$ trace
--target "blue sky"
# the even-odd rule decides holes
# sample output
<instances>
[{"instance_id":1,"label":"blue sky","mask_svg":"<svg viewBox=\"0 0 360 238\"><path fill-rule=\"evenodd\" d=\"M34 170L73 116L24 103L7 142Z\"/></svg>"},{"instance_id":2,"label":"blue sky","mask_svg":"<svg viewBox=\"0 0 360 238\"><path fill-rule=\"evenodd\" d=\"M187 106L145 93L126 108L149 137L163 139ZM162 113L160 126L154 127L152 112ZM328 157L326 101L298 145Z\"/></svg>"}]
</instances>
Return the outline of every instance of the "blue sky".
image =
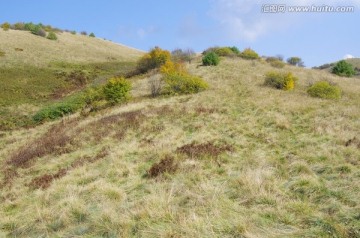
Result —
<instances>
[{"instance_id":1,"label":"blue sky","mask_svg":"<svg viewBox=\"0 0 360 238\"><path fill-rule=\"evenodd\" d=\"M341 59L346 55L360 57L360 34L357 26L360 21L360 0L208 0L106 0L89 0L85 1L65 0L12 0L2 2L2 12L0 16L0 22L29 22L49 24L58 28L80 31L94 32L96 36L144 50L148 50L156 45L169 50L179 47L184 48L191 48L199 52L211 46L236 46L240 49L250 47L258 51L260 55L282 55L286 58L292 56L300 56L308 67L315 66ZM355 11L351 13L291 13L287 11L283 13L263 13L261 10L264 4L286 4L286 6L320 6L324 4L330 6L355 6Z\"/></svg>"}]
</instances>

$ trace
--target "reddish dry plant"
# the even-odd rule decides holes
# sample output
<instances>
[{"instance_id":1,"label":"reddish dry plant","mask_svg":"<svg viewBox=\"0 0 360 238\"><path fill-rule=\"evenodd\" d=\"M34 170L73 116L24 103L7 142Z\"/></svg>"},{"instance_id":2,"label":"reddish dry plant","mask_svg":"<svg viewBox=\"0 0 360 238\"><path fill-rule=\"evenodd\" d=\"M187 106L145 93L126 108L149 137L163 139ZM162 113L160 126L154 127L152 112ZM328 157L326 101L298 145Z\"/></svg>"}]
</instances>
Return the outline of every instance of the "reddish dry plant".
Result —
<instances>
[{"instance_id":1,"label":"reddish dry plant","mask_svg":"<svg viewBox=\"0 0 360 238\"><path fill-rule=\"evenodd\" d=\"M53 174L46 174L39 177L34 178L28 185L30 187L34 189L47 189L51 184L53 180L62 178L63 177L72 169L83 166L86 162L91 163L93 163L101 159L102 159L108 155L108 151L105 147L100 151L93 157L86 156L81 158L77 160L72 163L70 168L66 168L59 169L57 173Z\"/></svg>"},{"instance_id":2,"label":"reddish dry plant","mask_svg":"<svg viewBox=\"0 0 360 238\"><path fill-rule=\"evenodd\" d=\"M195 112L198 114L211 114L219 111L217 110L219 109L211 108L206 108L202 106L198 106L200 107L195 108Z\"/></svg>"},{"instance_id":3,"label":"reddish dry plant","mask_svg":"<svg viewBox=\"0 0 360 238\"><path fill-rule=\"evenodd\" d=\"M10 158L7 163L16 167L24 167L28 166L30 162L37 158L42 157L49 154L55 154L60 155L66 153L68 153L72 150L67 146L74 143L74 139L66 133L69 128L66 124L62 123L58 123L58 124L49 129L49 131L43 135L43 136L20 148L17 152L10 156Z\"/></svg>"},{"instance_id":4,"label":"reddish dry plant","mask_svg":"<svg viewBox=\"0 0 360 238\"><path fill-rule=\"evenodd\" d=\"M176 152L180 153L185 154L191 158L196 158L207 155L211 157L216 158L221 154L227 152L232 152L234 148L230 145L224 144L226 145L216 145L211 142L209 142L201 144L197 144L194 142L190 143L192 144L188 144L181 147L177 148Z\"/></svg>"},{"instance_id":5,"label":"reddish dry plant","mask_svg":"<svg viewBox=\"0 0 360 238\"><path fill-rule=\"evenodd\" d=\"M11 185L14 178L18 176L18 174L16 170L12 168L7 168L2 171L3 173L3 180L1 184L0 183L0 188L6 187L5 186L10 184Z\"/></svg>"},{"instance_id":6,"label":"reddish dry plant","mask_svg":"<svg viewBox=\"0 0 360 238\"><path fill-rule=\"evenodd\" d=\"M360 140L359 140L355 137L351 139L350 138L347 142L346 140L345 146L348 147L352 145L354 145L358 147L356 148L360 148Z\"/></svg>"},{"instance_id":7,"label":"reddish dry plant","mask_svg":"<svg viewBox=\"0 0 360 238\"><path fill-rule=\"evenodd\" d=\"M46 174L39 177L34 178L30 183L28 186L34 189L39 189L39 188L43 189L47 189L51 184L53 180L58 179L59 179L65 176L67 172L67 169L59 169L57 173L53 174Z\"/></svg>"},{"instance_id":8,"label":"reddish dry plant","mask_svg":"<svg viewBox=\"0 0 360 238\"><path fill-rule=\"evenodd\" d=\"M140 126L145 116L140 109L135 111L127 112L109 116L100 119L87 125L88 130L96 141L100 141L103 138L107 136L113 131L117 131L113 137L119 140L125 139L126 131L129 129L136 129Z\"/></svg>"},{"instance_id":9,"label":"reddish dry plant","mask_svg":"<svg viewBox=\"0 0 360 238\"><path fill-rule=\"evenodd\" d=\"M153 178L165 173L175 173L178 168L178 165L173 157L169 155L167 155L158 163L153 164L151 168L147 171L148 176Z\"/></svg>"}]
</instances>

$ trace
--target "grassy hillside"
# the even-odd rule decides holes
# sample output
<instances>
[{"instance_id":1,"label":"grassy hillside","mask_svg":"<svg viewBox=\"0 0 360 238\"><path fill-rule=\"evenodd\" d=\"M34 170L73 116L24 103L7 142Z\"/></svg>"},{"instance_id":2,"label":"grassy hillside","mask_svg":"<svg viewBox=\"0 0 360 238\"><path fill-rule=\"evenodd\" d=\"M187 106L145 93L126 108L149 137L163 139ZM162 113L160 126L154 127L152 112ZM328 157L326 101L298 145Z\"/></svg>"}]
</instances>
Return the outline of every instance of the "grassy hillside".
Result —
<instances>
[{"instance_id":1,"label":"grassy hillside","mask_svg":"<svg viewBox=\"0 0 360 238\"><path fill-rule=\"evenodd\" d=\"M76 36L66 32L61 33L57 33L58 40L54 41L34 35L27 31L10 30L8 31L1 31L0 38L0 51L5 52L5 56L0 58L0 67L12 67L23 64L39 67L47 67L49 63L54 62L83 63L92 63L118 61L128 62L133 61L143 54L141 51L108 41L78 34Z\"/></svg>"},{"instance_id":2,"label":"grassy hillside","mask_svg":"<svg viewBox=\"0 0 360 238\"><path fill-rule=\"evenodd\" d=\"M11 30L7 31L1 31L0 38L0 51L4 53L0 58L0 131L10 129L31 125L32 122L31 117L36 111L46 106L62 100L66 100L66 97L80 91L87 86L92 84L101 82L114 75L121 74L125 74L133 69L136 61L143 53L141 51L100 39L81 35L73 35L69 33L57 33L59 39L55 41L34 35L26 31ZM73 75L80 72L87 76L86 83L79 84Z\"/></svg>"},{"instance_id":3,"label":"grassy hillside","mask_svg":"<svg viewBox=\"0 0 360 238\"><path fill-rule=\"evenodd\" d=\"M360 85L358 79L337 77L322 71L286 66L283 70L291 70L299 79L296 89L292 93L263 86L265 72L274 69L264 62L235 59L224 59L217 67L199 67L200 59L189 66L191 73L201 76L210 84L210 89L199 94L184 96L150 98L147 78L134 80L134 100L126 105L107 109L86 118L76 115L27 130L23 129L2 134L0 142L1 183L0 208L0 235L17 237L359 237L360 223L360 120ZM343 90L343 98L337 101L312 98L305 93L309 84L325 78L339 84Z\"/></svg>"}]
</instances>

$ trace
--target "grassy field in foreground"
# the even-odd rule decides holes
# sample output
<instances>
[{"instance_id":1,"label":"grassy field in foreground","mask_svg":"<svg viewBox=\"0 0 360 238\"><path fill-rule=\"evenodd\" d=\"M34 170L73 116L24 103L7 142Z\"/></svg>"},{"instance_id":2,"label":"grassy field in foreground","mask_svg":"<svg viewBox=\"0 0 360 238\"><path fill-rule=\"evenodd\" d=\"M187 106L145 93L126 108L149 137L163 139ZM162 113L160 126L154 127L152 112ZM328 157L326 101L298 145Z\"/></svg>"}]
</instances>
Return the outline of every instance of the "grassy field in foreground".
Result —
<instances>
[{"instance_id":1,"label":"grassy field in foreground","mask_svg":"<svg viewBox=\"0 0 360 238\"><path fill-rule=\"evenodd\" d=\"M147 79L135 79L134 87L135 100L125 105L105 110L85 118L75 115L63 120L44 124L35 128L4 133L0 139L1 186L0 205L0 235L12 237L266 237L359 237L360 223L360 104L360 85L358 79L337 77L325 72L287 66L281 70L293 72L299 79L296 89L292 93L263 86L265 72L274 69L266 63L239 59L224 59L217 67L199 67L200 60L188 66L191 73L201 76L209 83L211 89L195 95L185 96L150 98ZM337 101L312 98L305 93L309 84L323 79L331 80L343 89L343 98Z\"/></svg>"}]
</instances>

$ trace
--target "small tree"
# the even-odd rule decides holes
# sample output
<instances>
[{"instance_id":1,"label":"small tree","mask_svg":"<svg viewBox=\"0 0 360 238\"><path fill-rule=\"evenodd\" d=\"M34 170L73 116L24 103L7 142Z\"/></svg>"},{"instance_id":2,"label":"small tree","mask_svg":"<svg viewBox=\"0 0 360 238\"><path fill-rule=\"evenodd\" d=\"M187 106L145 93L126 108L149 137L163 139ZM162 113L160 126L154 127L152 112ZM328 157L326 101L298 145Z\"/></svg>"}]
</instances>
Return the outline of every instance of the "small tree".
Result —
<instances>
[{"instance_id":1,"label":"small tree","mask_svg":"<svg viewBox=\"0 0 360 238\"><path fill-rule=\"evenodd\" d=\"M49 32L48 37L47 35L47 39L52 40L57 40L57 37L55 33L53 32Z\"/></svg>"},{"instance_id":2,"label":"small tree","mask_svg":"<svg viewBox=\"0 0 360 238\"><path fill-rule=\"evenodd\" d=\"M287 59L287 62L291 65L300 67L304 67L304 63L300 57L291 57Z\"/></svg>"},{"instance_id":3,"label":"small tree","mask_svg":"<svg viewBox=\"0 0 360 238\"><path fill-rule=\"evenodd\" d=\"M122 77L114 77L116 78L111 78L106 84L103 89L104 94L106 99L109 103L114 104L125 102L130 98L131 83L124 78Z\"/></svg>"},{"instance_id":4,"label":"small tree","mask_svg":"<svg viewBox=\"0 0 360 238\"><path fill-rule=\"evenodd\" d=\"M355 73L355 71L352 65L344 60L341 60L336 64L332 70L332 73L336 74L340 76L344 76L349 77L353 76Z\"/></svg>"},{"instance_id":5,"label":"small tree","mask_svg":"<svg viewBox=\"0 0 360 238\"><path fill-rule=\"evenodd\" d=\"M233 53L237 55L240 54L240 50L235 46L231 47L228 48L233 52Z\"/></svg>"},{"instance_id":6,"label":"small tree","mask_svg":"<svg viewBox=\"0 0 360 238\"><path fill-rule=\"evenodd\" d=\"M259 57L260 56L256 53L258 52L256 52L250 48L246 48L240 55L242 58L247 59L258 59Z\"/></svg>"},{"instance_id":7,"label":"small tree","mask_svg":"<svg viewBox=\"0 0 360 238\"><path fill-rule=\"evenodd\" d=\"M204 56L202 60L203 64L203 65L208 66L214 65L215 66L219 64L220 60L219 56L215 53L214 52L210 52L208 53Z\"/></svg>"},{"instance_id":8,"label":"small tree","mask_svg":"<svg viewBox=\"0 0 360 238\"><path fill-rule=\"evenodd\" d=\"M192 59L195 57L196 53L191 49L186 49L184 50L180 49L176 49L171 52L171 57L174 62L186 62L191 63Z\"/></svg>"},{"instance_id":9,"label":"small tree","mask_svg":"<svg viewBox=\"0 0 360 238\"><path fill-rule=\"evenodd\" d=\"M89 36L90 37L95 37L95 34L94 33L90 33Z\"/></svg>"},{"instance_id":10,"label":"small tree","mask_svg":"<svg viewBox=\"0 0 360 238\"><path fill-rule=\"evenodd\" d=\"M8 31L9 30L11 25L7 22L6 22L2 24L1 27L4 31Z\"/></svg>"}]
</instances>

